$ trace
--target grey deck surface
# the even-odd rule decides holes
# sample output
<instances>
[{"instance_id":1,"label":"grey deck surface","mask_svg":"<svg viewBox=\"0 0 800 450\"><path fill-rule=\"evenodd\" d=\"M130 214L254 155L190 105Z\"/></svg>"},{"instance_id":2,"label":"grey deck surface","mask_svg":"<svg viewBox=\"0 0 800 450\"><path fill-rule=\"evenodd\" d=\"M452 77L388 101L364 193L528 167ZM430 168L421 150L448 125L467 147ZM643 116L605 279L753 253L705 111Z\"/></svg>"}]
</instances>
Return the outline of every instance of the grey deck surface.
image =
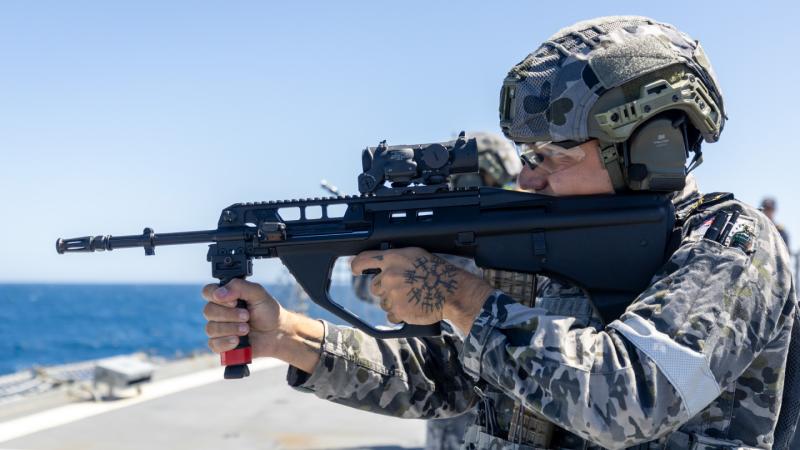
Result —
<instances>
[{"instance_id":1,"label":"grey deck surface","mask_svg":"<svg viewBox=\"0 0 800 450\"><path fill-rule=\"evenodd\" d=\"M49 449L80 450L109 449L215 449L285 449L324 448L351 449L374 448L384 450L421 447L424 443L425 421L399 419L363 412L321 400L311 394L299 393L288 387L285 381L285 366L255 372L248 380L221 381L158 398L0 443L0 449L40 450Z\"/></svg>"}]
</instances>

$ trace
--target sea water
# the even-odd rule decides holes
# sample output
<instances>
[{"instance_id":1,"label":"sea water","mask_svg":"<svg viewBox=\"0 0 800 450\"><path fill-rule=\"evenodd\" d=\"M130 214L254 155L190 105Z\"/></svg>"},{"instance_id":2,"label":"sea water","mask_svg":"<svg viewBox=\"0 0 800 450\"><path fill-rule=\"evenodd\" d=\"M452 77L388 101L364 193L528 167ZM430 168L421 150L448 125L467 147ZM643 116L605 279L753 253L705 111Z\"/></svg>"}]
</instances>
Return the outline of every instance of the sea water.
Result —
<instances>
[{"instance_id":1,"label":"sea water","mask_svg":"<svg viewBox=\"0 0 800 450\"><path fill-rule=\"evenodd\" d=\"M202 314L205 301L200 294L202 285L123 284L0 284L0 375L16 372L38 366L47 366L140 352L171 358L207 350L207 338L204 331L205 320ZM339 323L343 322L311 302L301 298L300 292L292 283L267 286L268 290L288 309L306 311L309 316ZM353 296L349 286L333 286L331 295L343 305L373 323L384 323L384 316L379 309L363 304Z\"/></svg>"}]
</instances>

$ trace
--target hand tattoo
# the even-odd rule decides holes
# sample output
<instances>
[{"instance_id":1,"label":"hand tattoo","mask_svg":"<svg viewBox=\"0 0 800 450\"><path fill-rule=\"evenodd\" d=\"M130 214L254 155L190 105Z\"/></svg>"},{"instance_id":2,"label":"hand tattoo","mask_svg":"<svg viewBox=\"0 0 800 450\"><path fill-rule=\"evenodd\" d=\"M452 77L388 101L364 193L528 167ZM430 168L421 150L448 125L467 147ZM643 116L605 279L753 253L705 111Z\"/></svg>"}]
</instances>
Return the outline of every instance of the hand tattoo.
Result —
<instances>
[{"instance_id":1,"label":"hand tattoo","mask_svg":"<svg viewBox=\"0 0 800 450\"><path fill-rule=\"evenodd\" d=\"M443 308L446 293L451 294L455 292L458 286L456 278L457 268L439 257L434 256L430 259L421 256L415 261L413 269L405 271L404 275L406 284L411 286L408 295L408 301L420 306L424 313L429 313Z\"/></svg>"}]
</instances>

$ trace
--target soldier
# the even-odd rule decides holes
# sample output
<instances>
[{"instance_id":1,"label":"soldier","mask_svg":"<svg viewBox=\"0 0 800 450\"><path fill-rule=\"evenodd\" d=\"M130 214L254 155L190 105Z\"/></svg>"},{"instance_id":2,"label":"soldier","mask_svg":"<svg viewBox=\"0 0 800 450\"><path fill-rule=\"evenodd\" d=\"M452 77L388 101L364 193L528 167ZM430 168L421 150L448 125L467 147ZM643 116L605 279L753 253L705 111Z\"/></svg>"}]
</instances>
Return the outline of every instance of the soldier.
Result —
<instances>
[{"instance_id":1,"label":"soldier","mask_svg":"<svg viewBox=\"0 0 800 450\"><path fill-rule=\"evenodd\" d=\"M382 269L371 285L390 321L423 324L446 320L442 337L377 341L352 328L336 326L286 312L261 286L242 281L204 287L209 345L217 353L235 348L238 335L249 333L255 356L274 356L290 363L288 381L292 386L332 401L380 413L409 418L449 417L479 404L478 419L467 432L465 448L652 448L685 449L784 448L797 421L797 365L795 361L797 303L786 247L764 214L724 193L701 195L686 174L686 157L694 153L689 169L700 163L701 141L716 142L726 120L721 93L711 66L700 44L671 26L644 17L602 17L576 24L556 33L510 71L501 91L500 115L504 134L522 147L526 165L518 180L521 187L550 195L633 194L642 190L674 192L677 228L666 261L651 283L616 320L603 324L583 291L562 281L534 277L535 305L518 303L501 290L419 248L364 252L352 260L354 274L370 268ZM435 308L421 308L413 299L433 284ZM238 297L247 301L249 312L241 315L234 307Z\"/></svg>"},{"instance_id":2,"label":"soldier","mask_svg":"<svg viewBox=\"0 0 800 450\"><path fill-rule=\"evenodd\" d=\"M774 218L777 207L777 203L775 199L771 197L765 197L761 203L761 209L764 214L772 221L785 243L788 249L789 245L789 236L787 231L783 225L777 223Z\"/></svg>"}]
</instances>

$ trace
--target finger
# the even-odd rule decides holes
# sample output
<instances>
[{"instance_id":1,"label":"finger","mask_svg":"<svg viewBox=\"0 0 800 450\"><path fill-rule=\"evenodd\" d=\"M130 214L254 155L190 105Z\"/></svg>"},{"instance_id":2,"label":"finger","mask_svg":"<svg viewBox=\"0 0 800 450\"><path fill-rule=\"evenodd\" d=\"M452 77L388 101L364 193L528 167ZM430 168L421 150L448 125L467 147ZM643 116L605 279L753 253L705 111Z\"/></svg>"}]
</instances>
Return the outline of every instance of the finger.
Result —
<instances>
[{"instance_id":1,"label":"finger","mask_svg":"<svg viewBox=\"0 0 800 450\"><path fill-rule=\"evenodd\" d=\"M393 250L398 254L412 259L418 256L429 254L429 252L419 247L406 247L402 248L395 249Z\"/></svg>"},{"instance_id":2,"label":"finger","mask_svg":"<svg viewBox=\"0 0 800 450\"><path fill-rule=\"evenodd\" d=\"M400 270L397 268L388 268L380 274L381 278L380 283L380 287L383 292L390 292L398 288L403 284L404 278L404 271Z\"/></svg>"},{"instance_id":3,"label":"finger","mask_svg":"<svg viewBox=\"0 0 800 450\"><path fill-rule=\"evenodd\" d=\"M380 297L380 302L379 304L380 308L388 313L390 313L392 303L389 299L384 297Z\"/></svg>"},{"instance_id":4,"label":"finger","mask_svg":"<svg viewBox=\"0 0 800 450\"><path fill-rule=\"evenodd\" d=\"M213 303L207 303L203 312L205 318L209 321L221 322L240 323L247 322L249 319L249 314L248 310L243 309L232 306L224 306Z\"/></svg>"},{"instance_id":5,"label":"finger","mask_svg":"<svg viewBox=\"0 0 800 450\"><path fill-rule=\"evenodd\" d=\"M387 313L387 319L390 323L394 324L398 324L402 323L402 320L398 319L394 314L390 312L391 313Z\"/></svg>"},{"instance_id":6,"label":"finger","mask_svg":"<svg viewBox=\"0 0 800 450\"><path fill-rule=\"evenodd\" d=\"M208 341L208 346L212 351L216 353L220 353L234 349L238 346L239 338L235 336L227 336L229 337L210 338Z\"/></svg>"},{"instance_id":7,"label":"finger","mask_svg":"<svg viewBox=\"0 0 800 450\"><path fill-rule=\"evenodd\" d=\"M383 296L384 290L382 286L382 274L378 274L380 275L375 276L371 282L369 291L373 296L378 297Z\"/></svg>"},{"instance_id":8,"label":"finger","mask_svg":"<svg viewBox=\"0 0 800 450\"><path fill-rule=\"evenodd\" d=\"M217 284L210 284L203 287L202 294L203 298L209 302L230 307L235 307L237 303L237 298L227 298L223 295L228 292L228 288L221 287ZM219 297L221 294L223 297Z\"/></svg>"},{"instance_id":9,"label":"finger","mask_svg":"<svg viewBox=\"0 0 800 450\"><path fill-rule=\"evenodd\" d=\"M237 300L241 299L250 304L263 302L269 296L261 285L236 278L232 280L224 286L218 288L213 290L210 301L222 305L236 305Z\"/></svg>"},{"instance_id":10,"label":"finger","mask_svg":"<svg viewBox=\"0 0 800 450\"><path fill-rule=\"evenodd\" d=\"M203 287L202 292L202 297L208 301L212 301L212 296L214 291L219 288L219 285L215 283L211 284L208 284Z\"/></svg>"},{"instance_id":11,"label":"finger","mask_svg":"<svg viewBox=\"0 0 800 450\"><path fill-rule=\"evenodd\" d=\"M382 251L374 250L372 251L364 251L354 257L351 261L351 270L353 275L361 275L366 269L379 269L384 270L386 257L390 250Z\"/></svg>"},{"instance_id":12,"label":"finger","mask_svg":"<svg viewBox=\"0 0 800 450\"><path fill-rule=\"evenodd\" d=\"M206 335L211 338L241 336L245 335L249 333L249 327L247 323L235 323L217 322L211 321L206 324Z\"/></svg>"}]
</instances>

